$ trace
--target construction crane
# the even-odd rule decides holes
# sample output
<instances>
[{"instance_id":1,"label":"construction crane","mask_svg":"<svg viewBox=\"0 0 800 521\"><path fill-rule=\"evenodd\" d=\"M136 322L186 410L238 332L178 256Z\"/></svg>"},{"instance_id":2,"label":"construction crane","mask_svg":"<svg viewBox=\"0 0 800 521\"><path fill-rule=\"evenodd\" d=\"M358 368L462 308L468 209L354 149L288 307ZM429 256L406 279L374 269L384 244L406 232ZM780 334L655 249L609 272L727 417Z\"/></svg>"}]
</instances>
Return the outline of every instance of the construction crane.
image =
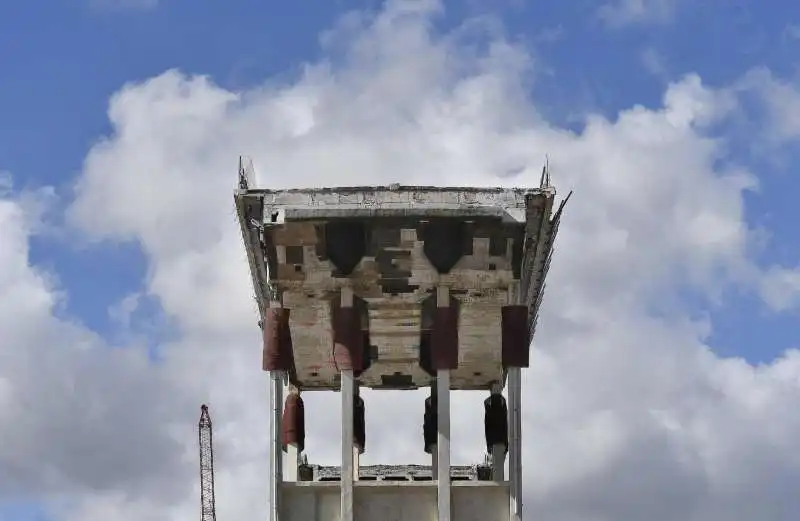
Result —
<instances>
[{"instance_id":1,"label":"construction crane","mask_svg":"<svg viewBox=\"0 0 800 521\"><path fill-rule=\"evenodd\" d=\"M214 481L213 455L212 432L212 424L207 405L201 405L201 414L198 426L199 436L200 472L201 496L201 521L216 521L215 506Z\"/></svg>"}]
</instances>

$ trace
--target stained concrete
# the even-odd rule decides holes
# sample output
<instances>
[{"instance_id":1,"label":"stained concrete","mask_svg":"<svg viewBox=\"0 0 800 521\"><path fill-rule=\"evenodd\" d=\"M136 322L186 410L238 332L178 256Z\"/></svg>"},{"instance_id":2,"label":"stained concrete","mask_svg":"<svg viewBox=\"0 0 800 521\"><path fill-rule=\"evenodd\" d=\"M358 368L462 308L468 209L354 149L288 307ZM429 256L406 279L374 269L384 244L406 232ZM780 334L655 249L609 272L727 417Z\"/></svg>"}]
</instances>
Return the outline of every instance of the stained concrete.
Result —
<instances>
[{"instance_id":1,"label":"stained concrete","mask_svg":"<svg viewBox=\"0 0 800 521\"><path fill-rule=\"evenodd\" d=\"M331 302L343 287L351 287L363 311L362 326L369 338L369 368L357 377L359 385L374 388L408 389L430 385L433 376L420 365L421 335L427 319L422 304L439 285L446 285L459 308L458 368L451 372L451 389L486 389L505 378L500 346L501 307L514 300L513 292L519 292L529 309L533 334L543 293L544 281L561 212L553 212L555 191L547 185L537 189L411 187L395 186L282 190L240 189L235 195L258 302L277 297L291 311L291 325L297 383L304 390L339 388L339 373L332 360ZM456 254L452 267L444 274L431 261L437 247L440 255ZM358 248L364 254L345 259Z\"/></svg>"},{"instance_id":2,"label":"stained concrete","mask_svg":"<svg viewBox=\"0 0 800 521\"><path fill-rule=\"evenodd\" d=\"M437 521L437 499L435 482L408 482L400 484L382 481L357 482L354 487L354 521ZM282 490L283 504L281 510L281 521L340 521L339 496L338 483L320 482L284 483ZM453 483L451 505L454 519L461 521L509 521L508 485L489 482L462 481Z\"/></svg>"}]
</instances>

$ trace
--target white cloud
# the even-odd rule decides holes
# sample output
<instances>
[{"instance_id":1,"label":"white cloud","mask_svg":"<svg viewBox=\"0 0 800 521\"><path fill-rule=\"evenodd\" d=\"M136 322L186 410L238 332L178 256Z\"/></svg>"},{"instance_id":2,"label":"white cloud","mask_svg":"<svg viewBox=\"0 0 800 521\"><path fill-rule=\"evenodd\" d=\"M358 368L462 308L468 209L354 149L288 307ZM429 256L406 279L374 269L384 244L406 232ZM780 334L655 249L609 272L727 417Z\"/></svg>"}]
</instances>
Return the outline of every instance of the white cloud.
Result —
<instances>
[{"instance_id":1,"label":"white cloud","mask_svg":"<svg viewBox=\"0 0 800 521\"><path fill-rule=\"evenodd\" d=\"M792 41L800 39L800 24L792 23L786 25L782 34L783 39L786 40Z\"/></svg>"},{"instance_id":2,"label":"white cloud","mask_svg":"<svg viewBox=\"0 0 800 521\"><path fill-rule=\"evenodd\" d=\"M148 366L145 353L132 349L108 350L98 337L77 324L53 317L62 297L54 277L30 266L28 242L32 233L41 227L38 208L48 200L46 189L42 200L41 191L19 194L8 192L0 200L0 328L3 334L0 350L0 423L4 425L0 459L0 500L14 494L48 497L59 494L82 494L105 489L126 489L136 494L180 494L181 485L170 481L180 457L181 445L149 427L154 423L173 421L156 402L162 394L170 392L171 385L161 372ZM142 444L142 452L131 458L131 446ZM155 480L148 477L156 469Z\"/></svg>"},{"instance_id":3,"label":"white cloud","mask_svg":"<svg viewBox=\"0 0 800 521\"><path fill-rule=\"evenodd\" d=\"M122 298L108 309L109 318L124 327L129 327L131 324L131 317L136 312L140 305L141 294L137 293L132 293Z\"/></svg>"},{"instance_id":4,"label":"white cloud","mask_svg":"<svg viewBox=\"0 0 800 521\"><path fill-rule=\"evenodd\" d=\"M677 6L678 0L611 0L599 8L598 15L608 26L617 27L635 24L650 24L667 23L673 19Z\"/></svg>"},{"instance_id":5,"label":"white cloud","mask_svg":"<svg viewBox=\"0 0 800 521\"><path fill-rule=\"evenodd\" d=\"M773 309L779 311L786 311L800 306L800 268L790 269L775 267L766 272L762 279L761 294L765 302Z\"/></svg>"},{"instance_id":6,"label":"white cloud","mask_svg":"<svg viewBox=\"0 0 800 521\"><path fill-rule=\"evenodd\" d=\"M434 184L535 184L545 152L549 153L559 189L576 191L561 229L533 364L525 378L526 489L530 515L560 521L586 520L779 521L798 518L800 416L791 405L800 399L800 354L792 352L764 367L715 356L704 343L713 325L690 318L680 307L679 287L707 293L751 277L742 192L757 183L744 169L720 170L725 143L707 136L705 130L736 107L730 93L710 90L693 74L670 85L658 110L634 106L610 120L594 114L577 134L548 124L527 95L538 70L527 53L496 34L482 35L488 46L470 45L481 28L473 24L442 37L431 33L431 17L440 7L433 2L390 2L375 20L353 15L325 37L326 49L338 59L308 65L294 83L271 82L248 92L228 92L207 79L170 71L142 83L126 85L109 103L113 133L88 153L69 215L70 223L94 240L136 240L145 252L149 269L142 296L157 299L178 326L179 338L163 347L164 363L152 367L137 349L109 351L84 328L52 318L53 290L28 264L26 224L19 203L6 201L0 219L0 330L12 332L0 348L2 388L11 407L0 408L5 439L0 448L0 469L10 469L5 480L41 494L72 493L61 515L78 521L177 520L197 514L195 425L198 404L209 400L215 415L219 519L246 519L266 516L267 380L261 370L256 310L232 205L238 153L253 155L262 183L274 186L404 182ZM421 394L367 394L369 460L421 460ZM455 399L456 460L464 462L481 458L481 396L466 394ZM336 420L337 397L316 395L308 400L310 459L334 462L338 449L327 433Z\"/></svg>"},{"instance_id":7,"label":"white cloud","mask_svg":"<svg viewBox=\"0 0 800 521\"><path fill-rule=\"evenodd\" d=\"M668 72L669 68L665 60L664 56L652 47L647 47L640 53L640 57L642 64L647 72L659 78L667 79L671 76Z\"/></svg>"},{"instance_id":8,"label":"white cloud","mask_svg":"<svg viewBox=\"0 0 800 521\"><path fill-rule=\"evenodd\" d=\"M138 11L146 11L156 8L159 4L159 0L88 0L91 6L95 8L109 10L118 10L129 11L133 10Z\"/></svg>"},{"instance_id":9,"label":"white cloud","mask_svg":"<svg viewBox=\"0 0 800 521\"><path fill-rule=\"evenodd\" d=\"M759 127L759 133L761 138L766 140L772 145L794 142L800 138L800 89L793 83L774 76L768 69L761 68L750 71L735 86L736 90L754 92L764 108L766 125Z\"/></svg>"}]
</instances>

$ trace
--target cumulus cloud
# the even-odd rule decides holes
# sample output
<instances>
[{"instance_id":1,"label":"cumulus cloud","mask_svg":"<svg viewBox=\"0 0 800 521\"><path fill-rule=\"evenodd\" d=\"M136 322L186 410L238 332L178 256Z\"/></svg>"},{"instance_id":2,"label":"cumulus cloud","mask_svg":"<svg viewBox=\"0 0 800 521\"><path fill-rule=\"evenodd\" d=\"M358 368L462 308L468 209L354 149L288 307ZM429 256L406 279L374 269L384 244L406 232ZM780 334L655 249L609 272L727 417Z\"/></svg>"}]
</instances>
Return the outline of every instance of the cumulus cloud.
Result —
<instances>
[{"instance_id":1,"label":"cumulus cloud","mask_svg":"<svg viewBox=\"0 0 800 521\"><path fill-rule=\"evenodd\" d=\"M774 267L766 271L761 280L761 294L765 302L773 309L779 311L786 311L800 306L800 268L791 269Z\"/></svg>"},{"instance_id":2,"label":"cumulus cloud","mask_svg":"<svg viewBox=\"0 0 800 521\"><path fill-rule=\"evenodd\" d=\"M39 209L50 199L51 189L33 191L19 193L9 190L0 196L0 328L3 334L0 350L0 422L3 426L3 441L0 453L0 501L17 496L45 497L119 489L166 499L169 494L191 485L176 486L169 481L181 456L181 445L161 432L151 430L152 423L172 422L172 412L161 408L158 398L172 386L161 372L150 367L145 353L134 347L110 351L101 339L77 323L58 318L64 294L53 275L30 266L29 241L33 232L42 228ZM131 457L131 446L141 445L138 457Z\"/></svg>"},{"instance_id":3,"label":"cumulus cloud","mask_svg":"<svg viewBox=\"0 0 800 521\"><path fill-rule=\"evenodd\" d=\"M735 84L735 89L756 94L757 100L761 103L767 124L761 137L773 145L778 145L797 141L800 137L800 118L796 117L800 109L800 89L793 83L775 76L767 68L758 68L749 72Z\"/></svg>"},{"instance_id":4,"label":"cumulus cloud","mask_svg":"<svg viewBox=\"0 0 800 521\"><path fill-rule=\"evenodd\" d=\"M673 18L677 7L678 0L612 0L598 8L598 14L601 20L611 27L619 27L634 24L654 24L670 22Z\"/></svg>"},{"instance_id":5,"label":"cumulus cloud","mask_svg":"<svg viewBox=\"0 0 800 521\"><path fill-rule=\"evenodd\" d=\"M525 483L528 514L558 521L597 520L717 521L790 520L800 515L799 417L792 406L800 397L800 354L792 351L764 366L718 357L705 343L714 325L684 312L680 297L687 288L701 296L750 279L754 268L747 254L752 235L744 219L743 192L758 185L752 173L725 161L725 143L709 130L737 106L730 92L710 89L694 74L668 85L660 108L631 107L610 118L590 114L581 133L560 128L545 120L528 94L538 69L527 51L508 42L494 24L471 22L447 34L434 33L432 21L442 7L433 1L393 2L374 16L349 15L323 38L326 59L307 65L293 82L270 81L252 90L231 93L206 78L173 71L121 88L108 105L113 131L90 150L67 217L78 233L97 241L136 241L147 256L148 274L138 298L156 299L177 328L176 338L162 346L160 363L150 362L140 347L110 349L84 327L52 316L60 294L53 282L31 267L27 251L30 227L15 199L0 203L0 330L11 332L0 348L0 396L4 443L0 448L0 482L16 484L15 490L57 499L63 520L178 520L196 515L198 500L194 431L198 404L209 401L215 418L219 519L242 519L266 516L267 424L267 378L260 370L258 316L232 204L237 154L252 155L262 184L275 187L390 183L535 185L544 155L549 153L558 188L575 191L558 240L532 366L525 376ZM421 440L422 393L367 393L368 461L425 461ZM481 396L467 392L454 398L455 461L466 463L481 459ZM334 463L338 441L326 435L337 420L337 396L308 396L310 459ZM123 318L131 306L116 309Z\"/></svg>"}]
</instances>

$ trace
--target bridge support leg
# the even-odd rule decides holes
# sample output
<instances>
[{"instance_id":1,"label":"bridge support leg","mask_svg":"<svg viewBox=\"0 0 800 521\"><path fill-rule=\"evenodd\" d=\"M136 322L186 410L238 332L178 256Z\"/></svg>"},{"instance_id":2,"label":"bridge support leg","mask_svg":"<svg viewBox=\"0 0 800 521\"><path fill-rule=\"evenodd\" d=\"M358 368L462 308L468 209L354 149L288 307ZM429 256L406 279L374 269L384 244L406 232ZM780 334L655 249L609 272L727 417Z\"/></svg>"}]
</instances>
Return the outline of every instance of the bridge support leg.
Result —
<instances>
[{"instance_id":1,"label":"bridge support leg","mask_svg":"<svg viewBox=\"0 0 800 521\"><path fill-rule=\"evenodd\" d=\"M505 480L505 462L507 450L507 446L502 443L495 443L491 448L491 453L492 477L494 481L500 483ZM496 395L502 395L502 383L499 383L492 386L491 394Z\"/></svg>"},{"instance_id":2,"label":"bridge support leg","mask_svg":"<svg viewBox=\"0 0 800 521\"><path fill-rule=\"evenodd\" d=\"M341 488L340 503L340 521L354 521L353 496L354 470L354 411L355 385L353 368L341 369L341 473L340 484ZM353 307L353 295L352 288L344 287L341 291L341 308Z\"/></svg>"},{"instance_id":3,"label":"bridge support leg","mask_svg":"<svg viewBox=\"0 0 800 521\"><path fill-rule=\"evenodd\" d=\"M286 444L284 455L283 468L283 480L286 482L294 482L298 481L298 473L301 453L298 444L290 442ZM284 390L284 393L288 396L293 393L300 394L300 390L289 384Z\"/></svg>"},{"instance_id":4,"label":"bridge support leg","mask_svg":"<svg viewBox=\"0 0 800 521\"><path fill-rule=\"evenodd\" d=\"M438 369L436 387L437 402L438 430L436 452L437 488L438 502L437 507L438 521L451 521L451 484L450 461L450 369ZM437 289L437 307L448 307L450 303L449 288L440 286Z\"/></svg>"},{"instance_id":5,"label":"bridge support leg","mask_svg":"<svg viewBox=\"0 0 800 521\"><path fill-rule=\"evenodd\" d=\"M511 509L510 521L522 521L522 511L523 507L522 496L522 449L521 445L522 435L521 406L521 368L512 367L508 369L509 437L509 475L511 498Z\"/></svg>"},{"instance_id":6,"label":"bridge support leg","mask_svg":"<svg viewBox=\"0 0 800 521\"><path fill-rule=\"evenodd\" d=\"M270 521L280 521L280 492L283 479L282 425L283 403L283 389L287 374L283 371L270 371L269 375L270 381L270 406L271 410L270 421L270 458L269 462L270 478L270 489L269 493L270 509ZM270 307L283 307L280 301L270 302Z\"/></svg>"}]
</instances>

